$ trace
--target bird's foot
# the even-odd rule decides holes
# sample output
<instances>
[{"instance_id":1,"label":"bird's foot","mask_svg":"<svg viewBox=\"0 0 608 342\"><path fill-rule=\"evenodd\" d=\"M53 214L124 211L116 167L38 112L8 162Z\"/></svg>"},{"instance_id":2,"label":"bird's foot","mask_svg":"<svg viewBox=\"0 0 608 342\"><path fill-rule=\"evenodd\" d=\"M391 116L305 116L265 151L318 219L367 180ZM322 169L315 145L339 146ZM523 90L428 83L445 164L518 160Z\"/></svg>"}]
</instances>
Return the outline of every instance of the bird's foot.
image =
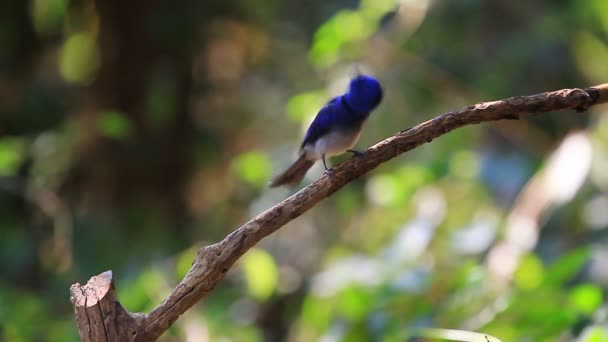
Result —
<instances>
[{"instance_id":1,"label":"bird's foot","mask_svg":"<svg viewBox=\"0 0 608 342\"><path fill-rule=\"evenodd\" d=\"M335 171L333 168L326 168L324 172L324 174L328 176L328 177L332 177Z\"/></svg>"},{"instance_id":2,"label":"bird's foot","mask_svg":"<svg viewBox=\"0 0 608 342\"><path fill-rule=\"evenodd\" d=\"M358 157L364 156L365 154L365 152L363 152L355 150L349 150L351 149L347 150L347 152L349 152L353 153L353 156Z\"/></svg>"}]
</instances>

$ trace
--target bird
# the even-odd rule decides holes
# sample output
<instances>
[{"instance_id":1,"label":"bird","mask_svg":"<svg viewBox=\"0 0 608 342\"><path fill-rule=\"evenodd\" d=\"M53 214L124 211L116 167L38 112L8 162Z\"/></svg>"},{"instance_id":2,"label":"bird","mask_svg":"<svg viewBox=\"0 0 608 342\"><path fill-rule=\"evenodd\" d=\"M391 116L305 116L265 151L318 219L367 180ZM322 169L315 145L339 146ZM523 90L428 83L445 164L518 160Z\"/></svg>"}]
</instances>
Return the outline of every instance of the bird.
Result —
<instances>
[{"instance_id":1,"label":"bird","mask_svg":"<svg viewBox=\"0 0 608 342\"><path fill-rule=\"evenodd\" d=\"M383 97L383 90L379 81L375 77L359 74L351 79L346 93L333 98L319 111L307 130L300 146L298 159L282 173L272 179L269 186L274 187L285 185L293 186L301 182L308 170L321 158L325 171L331 173L331 169L327 167L326 157L341 154L348 151L358 156L363 153L351 149L359 138L363 125L371 113L379 104Z\"/></svg>"}]
</instances>

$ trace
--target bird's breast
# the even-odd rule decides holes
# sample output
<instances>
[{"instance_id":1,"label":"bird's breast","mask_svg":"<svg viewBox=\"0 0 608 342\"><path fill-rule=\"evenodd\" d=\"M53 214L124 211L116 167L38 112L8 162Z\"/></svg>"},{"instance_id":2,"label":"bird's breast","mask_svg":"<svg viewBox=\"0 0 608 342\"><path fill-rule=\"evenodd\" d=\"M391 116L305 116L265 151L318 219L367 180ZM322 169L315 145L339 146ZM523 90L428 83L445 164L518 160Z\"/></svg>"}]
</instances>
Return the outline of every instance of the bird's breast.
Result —
<instances>
[{"instance_id":1,"label":"bird's breast","mask_svg":"<svg viewBox=\"0 0 608 342\"><path fill-rule=\"evenodd\" d=\"M313 145L311 142L303 147L304 151L311 157L318 159L324 154L327 156L338 155L353 147L360 135L361 127L348 127L335 129L331 130L326 134L318 138Z\"/></svg>"}]
</instances>

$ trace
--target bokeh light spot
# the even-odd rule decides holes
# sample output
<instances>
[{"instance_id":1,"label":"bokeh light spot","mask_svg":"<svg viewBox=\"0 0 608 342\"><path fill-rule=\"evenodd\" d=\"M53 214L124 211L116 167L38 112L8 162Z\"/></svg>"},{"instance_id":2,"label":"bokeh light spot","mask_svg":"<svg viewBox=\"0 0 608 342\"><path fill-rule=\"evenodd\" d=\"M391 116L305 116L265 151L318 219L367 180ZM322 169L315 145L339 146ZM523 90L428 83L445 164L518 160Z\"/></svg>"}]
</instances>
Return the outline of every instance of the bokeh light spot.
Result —
<instances>
[{"instance_id":1,"label":"bokeh light spot","mask_svg":"<svg viewBox=\"0 0 608 342\"><path fill-rule=\"evenodd\" d=\"M593 326L586 328L579 339L580 342L604 342L608 341L608 329L604 326Z\"/></svg>"},{"instance_id":2,"label":"bokeh light spot","mask_svg":"<svg viewBox=\"0 0 608 342\"><path fill-rule=\"evenodd\" d=\"M271 171L271 164L267 155L261 152L251 151L239 155L233 160L232 169L238 178L256 186L262 186L268 181Z\"/></svg>"},{"instance_id":3,"label":"bokeh light spot","mask_svg":"<svg viewBox=\"0 0 608 342\"><path fill-rule=\"evenodd\" d=\"M192 266L192 263L196 256L197 250L194 246L183 251L179 256L177 260L176 267L176 273L177 279L183 279Z\"/></svg>"},{"instance_id":4,"label":"bokeh light spot","mask_svg":"<svg viewBox=\"0 0 608 342\"><path fill-rule=\"evenodd\" d=\"M523 256L520 264L515 274L515 283L520 289L525 290L532 290L539 287L542 283L544 279L544 268L542 262L536 255L532 254L528 254Z\"/></svg>"},{"instance_id":5,"label":"bokeh light spot","mask_svg":"<svg viewBox=\"0 0 608 342\"><path fill-rule=\"evenodd\" d=\"M391 175L386 174L382 175L378 175L372 178L368 183L366 188L368 196L373 203L380 205L389 205L395 202L398 194L398 179L397 179Z\"/></svg>"},{"instance_id":6,"label":"bokeh light spot","mask_svg":"<svg viewBox=\"0 0 608 342\"><path fill-rule=\"evenodd\" d=\"M323 91L311 91L302 93L301 93L292 97L287 104L286 108L288 116L296 122L303 123L316 114L323 105L327 97Z\"/></svg>"},{"instance_id":7,"label":"bokeh light spot","mask_svg":"<svg viewBox=\"0 0 608 342\"><path fill-rule=\"evenodd\" d=\"M314 37L314 41L309 56L313 64L322 67L326 67L337 61L342 47L348 43L352 43L367 38L375 31L377 24L375 20L369 20L363 16L361 12L350 10L340 10L334 17L329 20L319 28Z\"/></svg>"},{"instance_id":8,"label":"bokeh light spot","mask_svg":"<svg viewBox=\"0 0 608 342\"><path fill-rule=\"evenodd\" d=\"M278 269L273 257L269 253L264 250L255 248L251 250L243 256L242 265L245 275L248 290L252 297L262 301L268 299L274 292L277 286L278 278Z\"/></svg>"},{"instance_id":9,"label":"bokeh light spot","mask_svg":"<svg viewBox=\"0 0 608 342\"><path fill-rule=\"evenodd\" d=\"M61 29L63 21L68 5L68 0L35 0L31 2L30 13L36 30L40 33L46 35L51 34Z\"/></svg>"},{"instance_id":10,"label":"bokeh light spot","mask_svg":"<svg viewBox=\"0 0 608 342\"><path fill-rule=\"evenodd\" d=\"M593 33L586 31L582 31L574 36L572 50L575 55L575 59L578 67L588 80L599 83L605 82L608 77L608 63L604 63L608 58L608 45L606 44L595 35Z\"/></svg>"},{"instance_id":11,"label":"bokeh light spot","mask_svg":"<svg viewBox=\"0 0 608 342\"><path fill-rule=\"evenodd\" d=\"M480 164L479 159L476 154L470 151L466 150L462 150L455 153L452 157L450 163L450 170L452 174L459 178L466 179L471 179L475 177L478 173L480 168Z\"/></svg>"},{"instance_id":12,"label":"bokeh light spot","mask_svg":"<svg viewBox=\"0 0 608 342\"><path fill-rule=\"evenodd\" d=\"M95 39L92 34L85 32L81 32L72 35L65 41L61 50L59 64L61 74L66 81L86 85L93 81L97 70L99 66L99 54Z\"/></svg>"},{"instance_id":13,"label":"bokeh light spot","mask_svg":"<svg viewBox=\"0 0 608 342\"><path fill-rule=\"evenodd\" d=\"M595 285L591 284L581 284L572 289L569 296L569 301L571 306L579 311L584 314L590 314L594 312L602 303L603 297L601 288Z\"/></svg>"},{"instance_id":14,"label":"bokeh light spot","mask_svg":"<svg viewBox=\"0 0 608 342\"><path fill-rule=\"evenodd\" d=\"M373 299L368 290L358 286L350 286L343 289L338 295L337 310L348 319L354 320L358 320L366 316L366 315L373 305Z\"/></svg>"},{"instance_id":15,"label":"bokeh light spot","mask_svg":"<svg viewBox=\"0 0 608 342\"><path fill-rule=\"evenodd\" d=\"M115 111L110 111L102 113L98 118L97 121L97 128L100 133L101 134L107 137L119 140L125 139L131 134L132 130L132 126L130 122L126 116L122 113Z\"/></svg>"},{"instance_id":16,"label":"bokeh light spot","mask_svg":"<svg viewBox=\"0 0 608 342\"><path fill-rule=\"evenodd\" d=\"M22 139L14 138L4 138L0 140L0 175L13 175L17 172L20 165L24 157L24 143Z\"/></svg>"}]
</instances>

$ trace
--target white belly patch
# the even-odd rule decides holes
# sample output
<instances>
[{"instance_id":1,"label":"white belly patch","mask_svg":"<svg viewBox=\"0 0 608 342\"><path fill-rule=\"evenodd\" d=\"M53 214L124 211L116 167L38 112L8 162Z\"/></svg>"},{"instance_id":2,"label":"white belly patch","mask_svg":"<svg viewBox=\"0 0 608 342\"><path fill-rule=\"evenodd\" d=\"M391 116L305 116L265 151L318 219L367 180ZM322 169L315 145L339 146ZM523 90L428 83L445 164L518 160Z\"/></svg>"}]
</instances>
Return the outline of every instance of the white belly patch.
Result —
<instances>
[{"instance_id":1,"label":"white belly patch","mask_svg":"<svg viewBox=\"0 0 608 342\"><path fill-rule=\"evenodd\" d=\"M306 144L303 149L309 156L318 159L324 154L327 156L338 155L353 147L357 141L360 135L360 130L344 130L340 131L333 131L317 140L314 145L310 144Z\"/></svg>"}]
</instances>

